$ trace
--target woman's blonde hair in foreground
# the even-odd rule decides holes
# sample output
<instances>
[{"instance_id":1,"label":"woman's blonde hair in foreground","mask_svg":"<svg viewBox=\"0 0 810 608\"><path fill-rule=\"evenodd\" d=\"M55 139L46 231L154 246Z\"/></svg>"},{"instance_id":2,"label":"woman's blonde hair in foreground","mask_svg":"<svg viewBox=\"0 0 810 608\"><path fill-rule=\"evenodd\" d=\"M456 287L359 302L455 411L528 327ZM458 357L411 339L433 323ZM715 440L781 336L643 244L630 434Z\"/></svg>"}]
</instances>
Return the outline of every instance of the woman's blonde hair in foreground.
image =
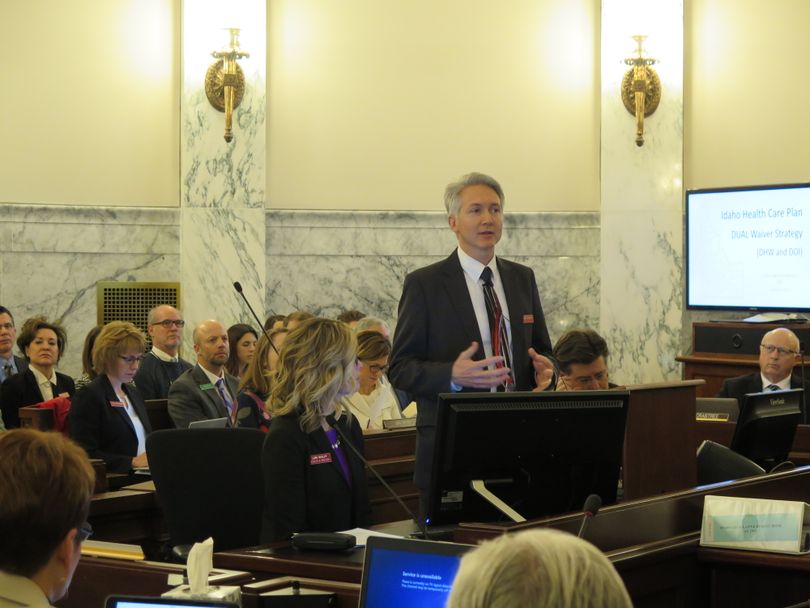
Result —
<instances>
[{"instance_id":1,"label":"woman's blonde hair in foreground","mask_svg":"<svg viewBox=\"0 0 810 608\"><path fill-rule=\"evenodd\" d=\"M339 394L350 394L357 391L357 383L355 375L356 361L356 341L348 325L334 320L316 317L304 321L295 329L289 333L282 347L268 402L272 416L278 416L298 413L302 430L309 433L319 427L322 418L333 413L338 417L343 411L338 401Z\"/></svg>"},{"instance_id":2,"label":"woman's blonde hair in foreground","mask_svg":"<svg viewBox=\"0 0 810 608\"><path fill-rule=\"evenodd\" d=\"M453 585L447 608L512 608L516 607L547 608L632 608L632 603L621 579L606 556L591 544L568 533L549 529L540 529L504 535L484 543L464 556Z\"/></svg>"}]
</instances>

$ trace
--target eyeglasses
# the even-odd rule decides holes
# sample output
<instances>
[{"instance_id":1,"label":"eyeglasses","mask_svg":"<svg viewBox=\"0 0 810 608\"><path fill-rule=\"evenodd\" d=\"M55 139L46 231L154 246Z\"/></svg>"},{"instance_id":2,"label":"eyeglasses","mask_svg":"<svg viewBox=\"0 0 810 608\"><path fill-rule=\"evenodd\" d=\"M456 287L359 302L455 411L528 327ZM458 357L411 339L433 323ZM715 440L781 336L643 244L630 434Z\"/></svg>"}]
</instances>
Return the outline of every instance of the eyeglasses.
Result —
<instances>
[{"instance_id":1,"label":"eyeglasses","mask_svg":"<svg viewBox=\"0 0 810 608\"><path fill-rule=\"evenodd\" d=\"M77 540L79 543L83 543L93 535L93 528L89 522L85 522L77 527Z\"/></svg>"},{"instance_id":2,"label":"eyeglasses","mask_svg":"<svg viewBox=\"0 0 810 608\"><path fill-rule=\"evenodd\" d=\"M795 355L799 352L790 349L769 344L760 343L760 348L769 354L773 354L776 351L780 357L781 356Z\"/></svg>"},{"instance_id":3,"label":"eyeglasses","mask_svg":"<svg viewBox=\"0 0 810 608\"><path fill-rule=\"evenodd\" d=\"M173 325L179 328L184 327L185 321L181 319L175 320L169 319L153 323L150 325L159 325L167 329L169 329Z\"/></svg>"},{"instance_id":4,"label":"eyeglasses","mask_svg":"<svg viewBox=\"0 0 810 608\"><path fill-rule=\"evenodd\" d=\"M14 324L12 323L2 323L4 324L0 324L0 330L5 330L10 331L14 329Z\"/></svg>"},{"instance_id":5,"label":"eyeglasses","mask_svg":"<svg viewBox=\"0 0 810 608\"><path fill-rule=\"evenodd\" d=\"M608 371L602 371L590 376L579 376L573 377L562 374L561 377L565 385L573 389L591 386L594 381L600 385L604 383L609 378Z\"/></svg>"},{"instance_id":6,"label":"eyeglasses","mask_svg":"<svg viewBox=\"0 0 810 608\"><path fill-rule=\"evenodd\" d=\"M389 365L368 365L369 370L374 373L385 373L389 370Z\"/></svg>"},{"instance_id":7,"label":"eyeglasses","mask_svg":"<svg viewBox=\"0 0 810 608\"><path fill-rule=\"evenodd\" d=\"M126 363L130 365L135 364L140 364L143 359L143 355L137 356L123 356L119 355L119 358Z\"/></svg>"}]
</instances>

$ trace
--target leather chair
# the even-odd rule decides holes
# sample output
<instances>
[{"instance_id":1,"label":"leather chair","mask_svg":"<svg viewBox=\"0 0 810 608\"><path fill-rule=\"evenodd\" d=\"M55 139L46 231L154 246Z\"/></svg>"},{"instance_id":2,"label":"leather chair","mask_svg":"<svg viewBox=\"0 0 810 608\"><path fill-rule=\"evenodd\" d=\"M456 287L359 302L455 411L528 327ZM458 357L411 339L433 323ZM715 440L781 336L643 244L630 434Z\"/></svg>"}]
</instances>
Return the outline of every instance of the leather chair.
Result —
<instances>
[{"instance_id":1,"label":"leather chair","mask_svg":"<svg viewBox=\"0 0 810 608\"><path fill-rule=\"evenodd\" d=\"M192 544L213 537L215 551L253 546L259 544L264 495L260 456L265 434L255 429L225 428L205 428L201 429L171 429L155 431L147 437L146 447L150 470L155 484L158 502L163 509L168 525L173 559L184 562Z\"/></svg>"}]
</instances>

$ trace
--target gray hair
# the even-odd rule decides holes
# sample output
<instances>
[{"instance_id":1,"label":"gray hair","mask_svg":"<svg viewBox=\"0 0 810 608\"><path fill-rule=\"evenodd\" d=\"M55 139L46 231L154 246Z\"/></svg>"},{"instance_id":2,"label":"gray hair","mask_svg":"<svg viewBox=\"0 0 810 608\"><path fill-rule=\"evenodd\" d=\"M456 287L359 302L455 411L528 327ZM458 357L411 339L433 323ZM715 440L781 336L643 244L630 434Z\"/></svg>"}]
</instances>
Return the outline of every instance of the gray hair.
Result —
<instances>
[{"instance_id":1,"label":"gray hair","mask_svg":"<svg viewBox=\"0 0 810 608\"><path fill-rule=\"evenodd\" d=\"M534 529L512 534L507 534L482 544L463 557L446 608L511 608L515 606L531 606L535 608L632 608L632 603L621 579L608 558L591 544L570 534L552 529Z\"/></svg>"},{"instance_id":2,"label":"gray hair","mask_svg":"<svg viewBox=\"0 0 810 608\"><path fill-rule=\"evenodd\" d=\"M168 304L161 304L156 306L149 310L147 318L147 324L152 325L157 322L158 314L161 309L167 308L178 313L181 317L179 310L172 306Z\"/></svg>"},{"instance_id":3,"label":"gray hair","mask_svg":"<svg viewBox=\"0 0 810 608\"><path fill-rule=\"evenodd\" d=\"M774 335L781 334L786 334L792 346L792 349L798 352L801 350L801 344L799 339L797 335L791 330L787 328L783 327L779 327L769 331L765 334L764 334L762 339L763 341L769 337Z\"/></svg>"},{"instance_id":4,"label":"gray hair","mask_svg":"<svg viewBox=\"0 0 810 608\"><path fill-rule=\"evenodd\" d=\"M354 328L355 333L359 333L363 331L376 330L378 326L383 328L387 334L390 334L390 328L386 321L374 316L367 316L360 319L356 324Z\"/></svg>"},{"instance_id":5,"label":"gray hair","mask_svg":"<svg viewBox=\"0 0 810 608\"><path fill-rule=\"evenodd\" d=\"M448 216L457 216L460 210L460 196L462 191L466 188L471 186L482 185L491 188L498 195L502 210L505 204L505 199L503 191L497 180L490 176L477 172L473 172L463 176L456 181L451 183L446 186L444 197L444 201Z\"/></svg>"}]
</instances>

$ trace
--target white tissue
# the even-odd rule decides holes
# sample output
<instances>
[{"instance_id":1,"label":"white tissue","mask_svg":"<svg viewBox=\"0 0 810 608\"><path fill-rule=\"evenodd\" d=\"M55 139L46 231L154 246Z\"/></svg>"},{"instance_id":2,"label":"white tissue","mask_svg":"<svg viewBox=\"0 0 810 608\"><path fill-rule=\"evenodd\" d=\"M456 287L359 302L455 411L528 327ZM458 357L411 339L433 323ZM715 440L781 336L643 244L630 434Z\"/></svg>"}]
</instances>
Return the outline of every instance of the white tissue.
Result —
<instances>
[{"instance_id":1,"label":"white tissue","mask_svg":"<svg viewBox=\"0 0 810 608\"><path fill-rule=\"evenodd\" d=\"M192 595L200 595L205 594L209 591L208 582L209 576L213 566L213 551L214 541L210 537L203 542L194 544L189 553L187 563L187 568L189 583L189 588Z\"/></svg>"}]
</instances>

